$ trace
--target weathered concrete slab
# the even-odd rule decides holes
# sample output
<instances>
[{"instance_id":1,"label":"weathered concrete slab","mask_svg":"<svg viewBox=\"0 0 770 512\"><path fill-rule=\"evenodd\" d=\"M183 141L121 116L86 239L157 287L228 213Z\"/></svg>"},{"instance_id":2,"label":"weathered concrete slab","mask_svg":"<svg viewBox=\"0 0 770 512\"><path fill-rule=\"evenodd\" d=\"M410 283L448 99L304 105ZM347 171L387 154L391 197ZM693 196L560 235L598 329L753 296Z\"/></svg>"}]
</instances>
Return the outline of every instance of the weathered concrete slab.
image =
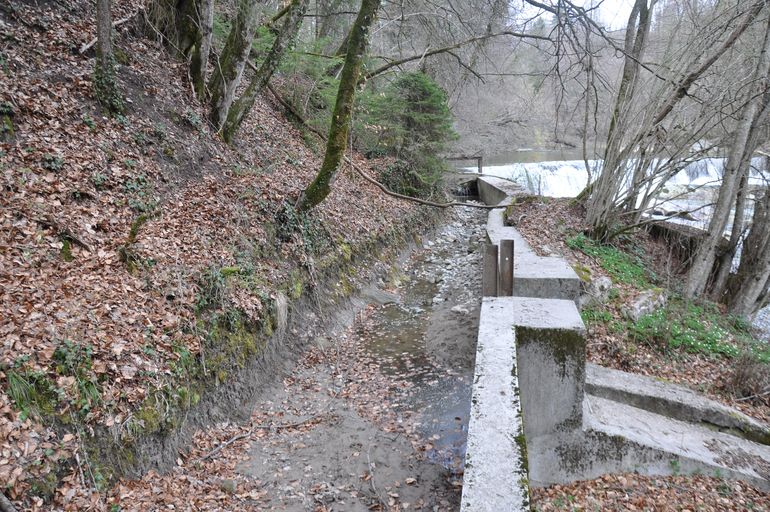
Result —
<instances>
[{"instance_id":1,"label":"weathered concrete slab","mask_svg":"<svg viewBox=\"0 0 770 512\"><path fill-rule=\"evenodd\" d=\"M537 437L571 431L582 426L582 421L585 374L585 343L583 323L574 302L566 300L527 298L514 297L506 301L498 301L511 309L516 345L522 408L525 418L525 434L528 441Z\"/></svg>"},{"instance_id":2,"label":"weathered concrete slab","mask_svg":"<svg viewBox=\"0 0 770 512\"><path fill-rule=\"evenodd\" d=\"M467 512L529 511L529 496L523 430L518 388L516 355L510 298L485 298L482 303L475 369L471 413L469 423L461 510Z\"/></svg>"},{"instance_id":3,"label":"weathered concrete slab","mask_svg":"<svg viewBox=\"0 0 770 512\"><path fill-rule=\"evenodd\" d=\"M750 417L735 409L710 399L687 388L650 377L620 371L591 364L586 365L586 393L626 404L675 419L692 423L701 423L762 444L770 444L770 427Z\"/></svg>"},{"instance_id":4,"label":"weathered concrete slab","mask_svg":"<svg viewBox=\"0 0 770 512\"><path fill-rule=\"evenodd\" d=\"M770 447L760 445L703 427L665 417L640 409L599 397L587 396L584 405L584 429L555 436L543 436L531 440L527 438L530 484L537 487L586 479L592 479L608 473L635 472L646 475L702 474L746 481L761 490L770 491Z\"/></svg>"},{"instance_id":5,"label":"weathered concrete slab","mask_svg":"<svg viewBox=\"0 0 770 512\"><path fill-rule=\"evenodd\" d=\"M491 244L500 244L500 240L514 240L514 274L513 295L523 297L563 299L575 301L579 299L581 291L581 281L570 265L564 259L557 257L539 257L515 228L504 225L504 209L495 209L489 213L487 223L487 236Z\"/></svg>"},{"instance_id":6,"label":"weathered concrete slab","mask_svg":"<svg viewBox=\"0 0 770 512\"><path fill-rule=\"evenodd\" d=\"M638 463L631 467L604 468L601 473L636 470L649 474L703 473L744 480L766 491L770 491L770 447L745 440L698 425L669 418L627 405L597 397L589 396L586 402L586 428L611 437L623 437L629 442L656 450L663 454L659 464L640 467ZM612 464L612 458L605 463Z\"/></svg>"}]
</instances>

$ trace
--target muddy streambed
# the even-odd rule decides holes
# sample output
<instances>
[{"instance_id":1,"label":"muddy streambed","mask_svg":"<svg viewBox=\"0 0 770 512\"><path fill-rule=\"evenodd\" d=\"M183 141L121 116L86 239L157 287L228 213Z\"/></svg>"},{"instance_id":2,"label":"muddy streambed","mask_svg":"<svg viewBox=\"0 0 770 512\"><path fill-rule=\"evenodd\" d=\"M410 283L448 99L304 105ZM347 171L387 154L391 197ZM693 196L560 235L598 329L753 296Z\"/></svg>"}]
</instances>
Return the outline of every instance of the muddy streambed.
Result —
<instances>
[{"instance_id":1,"label":"muddy streambed","mask_svg":"<svg viewBox=\"0 0 770 512\"><path fill-rule=\"evenodd\" d=\"M248 459L237 466L240 477L261 482L260 510L364 511L369 510L459 510L480 300L480 250L483 240L484 212L466 208L456 211L445 226L423 242L388 283L381 282L364 293L370 302L358 315L352 327L332 337L319 337L284 381L269 388L258 401L254 420L278 427L260 430L249 446Z\"/></svg>"}]
</instances>

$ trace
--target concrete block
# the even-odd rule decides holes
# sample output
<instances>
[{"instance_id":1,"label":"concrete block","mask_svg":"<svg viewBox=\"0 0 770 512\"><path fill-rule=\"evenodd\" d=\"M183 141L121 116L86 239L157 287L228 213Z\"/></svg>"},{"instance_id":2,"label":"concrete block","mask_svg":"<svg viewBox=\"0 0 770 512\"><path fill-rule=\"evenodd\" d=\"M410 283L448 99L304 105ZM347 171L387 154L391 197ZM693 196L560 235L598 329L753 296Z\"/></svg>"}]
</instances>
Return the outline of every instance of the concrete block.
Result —
<instances>
[{"instance_id":1,"label":"concrete block","mask_svg":"<svg viewBox=\"0 0 770 512\"><path fill-rule=\"evenodd\" d=\"M486 205L497 205L503 203L507 198L527 193L522 186L507 180L493 177L479 177L477 181L477 186L480 198ZM506 207L510 202L501 205Z\"/></svg>"},{"instance_id":2,"label":"concrete block","mask_svg":"<svg viewBox=\"0 0 770 512\"><path fill-rule=\"evenodd\" d=\"M525 419L525 434L528 441L540 436L572 431L582 427L582 408L585 378L585 333L581 318L574 302L565 300L516 298L507 302L513 313L522 407Z\"/></svg>"},{"instance_id":3,"label":"concrete block","mask_svg":"<svg viewBox=\"0 0 770 512\"><path fill-rule=\"evenodd\" d=\"M499 245L502 240L514 240L514 273L513 296L541 298L551 298L578 301L581 293L581 282L574 270L564 259L557 257L544 257L538 256L527 242L515 228L504 225L503 213L503 209L491 211L488 216L487 225L487 237L490 243Z\"/></svg>"}]
</instances>

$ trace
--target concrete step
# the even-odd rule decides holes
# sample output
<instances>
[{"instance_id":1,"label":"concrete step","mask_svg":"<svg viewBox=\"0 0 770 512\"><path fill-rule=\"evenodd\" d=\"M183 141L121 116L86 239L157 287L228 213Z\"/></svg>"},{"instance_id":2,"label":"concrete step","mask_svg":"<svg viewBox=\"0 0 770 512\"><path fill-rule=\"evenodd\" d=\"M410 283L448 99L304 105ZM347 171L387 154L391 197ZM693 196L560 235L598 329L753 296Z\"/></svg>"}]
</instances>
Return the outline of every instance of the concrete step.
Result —
<instances>
[{"instance_id":1,"label":"concrete step","mask_svg":"<svg viewBox=\"0 0 770 512\"><path fill-rule=\"evenodd\" d=\"M651 377L621 371L588 363L586 367L586 392L592 395L623 403L671 418L701 425L711 429L726 432L761 444L770 445L770 427L748 416L737 410L705 397L687 388Z\"/></svg>"},{"instance_id":2,"label":"concrete step","mask_svg":"<svg viewBox=\"0 0 770 512\"><path fill-rule=\"evenodd\" d=\"M588 478L611 472L634 471L649 475L691 474L705 474L743 480L765 491L770 491L770 447L739 438L729 434L715 431L703 426L673 419L641 409L610 400L588 395L585 402L584 419L584 429L606 436L618 456L608 458L583 477ZM624 467L620 454L636 452L633 463Z\"/></svg>"}]
</instances>

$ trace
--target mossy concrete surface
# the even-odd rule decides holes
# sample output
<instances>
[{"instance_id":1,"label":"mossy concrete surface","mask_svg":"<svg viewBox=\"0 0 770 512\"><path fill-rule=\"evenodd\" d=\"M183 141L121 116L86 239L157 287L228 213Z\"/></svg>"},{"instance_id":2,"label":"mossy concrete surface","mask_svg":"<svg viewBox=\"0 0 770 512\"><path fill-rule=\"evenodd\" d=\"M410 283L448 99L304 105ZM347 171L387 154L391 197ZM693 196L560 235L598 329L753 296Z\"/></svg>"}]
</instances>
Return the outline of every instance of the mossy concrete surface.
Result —
<instances>
[{"instance_id":1,"label":"mossy concrete surface","mask_svg":"<svg viewBox=\"0 0 770 512\"><path fill-rule=\"evenodd\" d=\"M466 511L504 511L527 510L529 502L527 459L518 389L516 353L513 330L510 323L511 313L509 301L498 298L485 298L482 304L475 367L473 391L467 443L461 510Z\"/></svg>"},{"instance_id":2,"label":"mossy concrete surface","mask_svg":"<svg viewBox=\"0 0 770 512\"><path fill-rule=\"evenodd\" d=\"M588 393L586 387L585 330L576 305L580 290L580 277L561 258L538 257L516 230L503 224L503 208L515 193L515 187L498 179L478 178L480 195L489 203L502 206L490 212L487 225L487 238L494 244L503 239L514 240L514 297L484 297L481 313L471 419L469 427L462 511L527 510L526 486L541 486L599 477L607 473L636 472L648 475L669 475L699 473L743 480L762 490L770 491L770 446L758 443L767 442L767 427L725 407L719 407L687 390L660 383L654 386L640 376L590 367Z\"/></svg>"}]
</instances>

